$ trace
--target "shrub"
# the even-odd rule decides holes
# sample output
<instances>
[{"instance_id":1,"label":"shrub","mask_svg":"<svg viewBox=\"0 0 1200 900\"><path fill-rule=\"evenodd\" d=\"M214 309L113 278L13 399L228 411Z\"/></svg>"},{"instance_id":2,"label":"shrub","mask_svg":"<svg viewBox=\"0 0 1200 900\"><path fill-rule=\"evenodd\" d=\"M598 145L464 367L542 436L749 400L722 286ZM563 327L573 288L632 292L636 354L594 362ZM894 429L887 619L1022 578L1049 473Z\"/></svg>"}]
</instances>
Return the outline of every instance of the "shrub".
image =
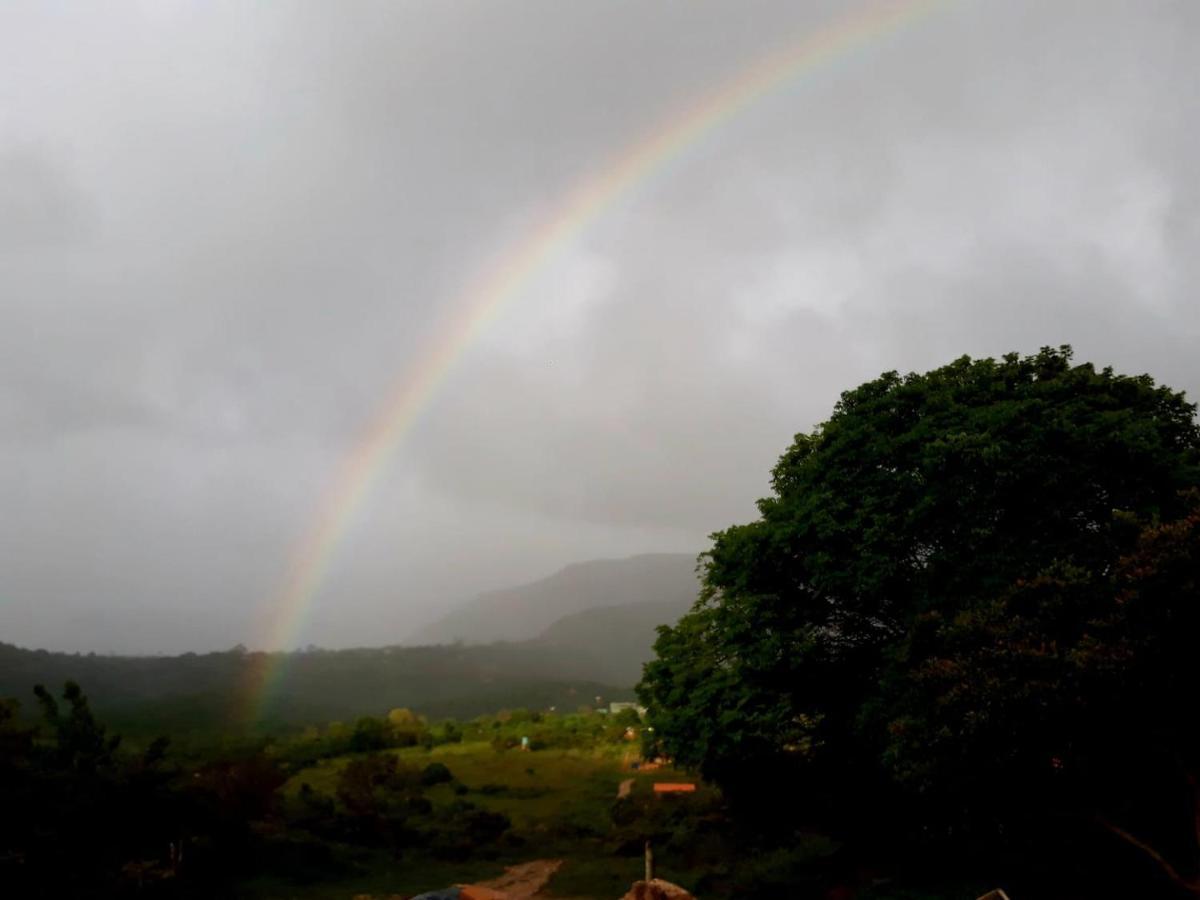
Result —
<instances>
[{"instance_id":1,"label":"shrub","mask_svg":"<svg viewBox=\"0 0 1200 900\"><path fill-rule=\"evenodd\" d=\"M429 764L422 770L420 780L421 784L427 787L449 782L453 781L453 776L449 768L441 762L435 762Z\"/></svg>"}]
</instances>

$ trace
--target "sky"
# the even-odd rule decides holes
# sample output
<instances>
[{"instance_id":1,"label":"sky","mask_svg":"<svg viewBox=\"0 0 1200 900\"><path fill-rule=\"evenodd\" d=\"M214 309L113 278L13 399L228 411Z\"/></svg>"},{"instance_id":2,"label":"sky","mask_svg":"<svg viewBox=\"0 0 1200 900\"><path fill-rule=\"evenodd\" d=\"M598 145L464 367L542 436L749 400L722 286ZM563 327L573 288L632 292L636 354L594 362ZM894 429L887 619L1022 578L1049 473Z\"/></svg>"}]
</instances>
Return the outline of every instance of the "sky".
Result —
<instances>
[{"instance_id":1,"label":"sky","mask_svg":"<svg viewBox=\"0 0 1200 900\"><path fill-rule=\"evenodd\" d=\"M573 190L768 54L869 3L562 0L491 2L66 3L9 1L0 6L0 641L66 651L166 653L260 646L282 586L344 458L462 304L467 286L517 251ZM841 392L889 370L925 370L955 359L1072 343L1078 359L1157 379L1200 398L1200 56L1200 5L1189 0L950 0L928 14L788 83L739 112L625 194L557 251L466 346L398 443L335 547L295 641L330 647L392 643L474 593L539 578L572 561L658 551L700 552L712 531L753 518L771 466L795 434L827 418Z\"/></svg>"}]
</instances>

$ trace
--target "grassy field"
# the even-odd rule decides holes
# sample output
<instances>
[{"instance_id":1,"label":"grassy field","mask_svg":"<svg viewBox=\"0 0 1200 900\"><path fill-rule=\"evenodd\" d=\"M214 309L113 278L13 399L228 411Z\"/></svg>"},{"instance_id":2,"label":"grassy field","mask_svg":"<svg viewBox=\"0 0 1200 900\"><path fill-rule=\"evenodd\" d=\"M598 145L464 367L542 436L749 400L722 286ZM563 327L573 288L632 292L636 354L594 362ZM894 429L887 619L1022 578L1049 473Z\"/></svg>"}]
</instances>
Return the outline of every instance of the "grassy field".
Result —
<instances>
[{"instance_id":1,"label":"grassy field","mask_svg":"<svg viewBox=\"0 0 1200 900\"><path fill-rule=\"evenodd\" d=\"M490 743L478 741L443 745L430 749L412 748L390 751L403 761L420 768L436 761L448 766L456 782L430 788L425 796L437 807L461 799L509 817L513 826L513 843L494 860L474 860L458 864L420 858L402 859L363 856L365 873L343 881L309 888L263 884L255 886L251 896L288 898L351 897L356 893L409 894L454 883L484 880L500 873L505 865L543 858L564 859L564 864L550 884L552 895L582 900L618 898L642 872L641 856L614 855L604 842L612 830L611 810L621 781L632 778L634 795L651 794L654 781L690 780L686 774L665 768L650 772L630 768L639 755L632 745L603 745L584 750L496 751ZM352 757L337 757L298 772L284 787L285 796L296 797L303 784L332 795L340 772ZM686 873L674 873L667 859L661 860L662 875L687 881Z\"/></svg>"},{"instance_id":2,"label":"grassy field","mask_svg":"<svg viewBox=\"0 0 1200 900\"><path fill-rule=\"evenodd\" d=\"M447 765L458 782L468 787L467 799L483 808L508 815L519 832L575 827L602 833L609 826L609 810L621 781L632 777L635 791L650 791L653 781L687 779L686 775L666 769L649 772L631 770L629 764L638 757L634 750L621 747L606 747L584 750L496 751L485 741L444 745L428 750L412 748L392 752L406 762L421 767L437 761ZM333 793L339 771L350 758L341 756L295 774L284 788L285 794L295 794L304 782L317 790ZM457 796L449 783L432 788L427 794L432 803L449 803Z\"/></svg>"}]
</instances>

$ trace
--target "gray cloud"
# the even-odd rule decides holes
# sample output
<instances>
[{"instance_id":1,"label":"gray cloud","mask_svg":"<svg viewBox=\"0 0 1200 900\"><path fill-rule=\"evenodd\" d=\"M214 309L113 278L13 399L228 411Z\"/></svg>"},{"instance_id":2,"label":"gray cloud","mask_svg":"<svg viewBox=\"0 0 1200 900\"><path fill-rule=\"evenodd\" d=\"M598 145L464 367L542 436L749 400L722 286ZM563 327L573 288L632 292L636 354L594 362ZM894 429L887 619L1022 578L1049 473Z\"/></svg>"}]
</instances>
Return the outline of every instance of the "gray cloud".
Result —
<instances>
[{"instance_id":1,"label":"gray cloud","mask_svg":"<svg viewBox=\"0 0 1200 900\"><path fill-rule=\"evenodd\" d=\"M0 639L60 648L161 651L248 644L343 457L485 268L514 251L574 186L758 58L856 4L526 2L77 8L65 17L40 4L6 4L0 15L0 535ZM954 357L1073 342L1080 356L1200 392L1200 309L1191 297L1200 261L1200 129L1197 122L1199 8L1189 3L981 3L964 0L791 82L743 111L616 202L519 291L438 389L344 537L301 639L336 645L399 639L457 596L539 575L570 560L651 550L699 550L707 532L748 516L789 436L827 416L840 391L888 369L925 369Z\"/></svg>"},{"instance_id":2,"label":"gray cloud","mask_svg":"<svg viewBox=\"0 0 1200 900\"><path fill-rule=\"evenodd\" d=\"M0 153L0 254L19 252L36 253L42 249L52 249L82 240L90 229L92 214L87 199L61 164L51 156L34 148L13 146Z\"/></svg>"}]
</instances>

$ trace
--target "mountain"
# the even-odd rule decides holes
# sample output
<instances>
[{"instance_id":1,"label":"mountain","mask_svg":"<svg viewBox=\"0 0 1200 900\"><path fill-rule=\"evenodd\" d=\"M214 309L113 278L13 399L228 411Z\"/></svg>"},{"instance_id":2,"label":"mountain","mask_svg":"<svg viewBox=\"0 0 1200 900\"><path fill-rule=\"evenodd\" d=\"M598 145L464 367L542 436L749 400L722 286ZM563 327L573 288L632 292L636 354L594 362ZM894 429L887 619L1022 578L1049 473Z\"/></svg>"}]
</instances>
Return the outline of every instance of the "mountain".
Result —
<instances>
[{"instance_id":1,"label":"mountain","mask_svg":"<svg viewBox=\"0 0 1200 900\"><path fill-rule=\"evenodd\" d=\"M546 629L532 645L559 659L572 659L575 673L598 682L624 686L633 685L640 679L643 664L653 656L652 646L657 636L656 630L659 625L675 623L691 606L695 599L694 593L684 598L677 598L664 602L653 602L594 608L562 618Z\"/></svg>"},{"instance_id":2,"label":"mountain","mask_svg":"<svg viewBox=\"0 0 1200 900\"><path fill-rule=\"evenodd\" d=\"M563 617L601 608L664 604L671 609L686 609L696 598L699 588L695 571L696 561L692 554L645 554L622 559L597 560L570 565L549 577L518 587L484 593L411 636L409 644L483 643L497 641L525 641L537 638Z\"/></svg>"}]
</instances>

